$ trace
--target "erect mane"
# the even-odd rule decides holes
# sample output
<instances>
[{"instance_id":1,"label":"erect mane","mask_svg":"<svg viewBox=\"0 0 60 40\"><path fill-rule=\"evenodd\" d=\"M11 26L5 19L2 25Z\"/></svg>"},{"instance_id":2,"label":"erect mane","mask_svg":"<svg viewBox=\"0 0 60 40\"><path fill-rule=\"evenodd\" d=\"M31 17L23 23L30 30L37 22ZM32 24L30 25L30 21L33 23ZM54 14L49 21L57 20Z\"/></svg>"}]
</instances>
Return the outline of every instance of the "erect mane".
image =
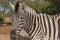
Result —
<instances>
[{"instance_id":1,"label":"erect mane","mask_svg":"<svg viewBox=\"0 0 60 40\"><path fill-rule=\"evenodd\" d=\"M24 11L25 11L32 14L33 13L34 14L39 13L39 12L30 6L28 5L24 5ZM17 12L18 11L20 6L19 3L23 3L23 1L18 1L15 6L15 12Z\"/></svg>"},{"instance_id":2,"label":"erect mane","mask_svg":"<svg viewBox=\"0 0 60 40\"><path fill-rule=\"evenodd\" d=\"M16 13L19 9L19 3L22 3L22 1L18 1L15 6L15 11Z\"/></svg>"}]
</instances>

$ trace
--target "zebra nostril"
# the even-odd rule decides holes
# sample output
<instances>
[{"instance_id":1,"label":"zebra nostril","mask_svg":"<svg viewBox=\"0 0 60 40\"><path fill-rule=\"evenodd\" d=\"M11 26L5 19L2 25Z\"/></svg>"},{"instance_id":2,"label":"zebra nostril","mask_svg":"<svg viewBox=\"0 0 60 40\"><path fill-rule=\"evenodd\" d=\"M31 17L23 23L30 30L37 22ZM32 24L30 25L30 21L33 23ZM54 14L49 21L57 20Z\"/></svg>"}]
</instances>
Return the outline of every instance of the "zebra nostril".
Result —
<instances>
[{"instance_id":1,"label":"zebra nostril","mask_svg":"<svg viewBox=\"0 0 60 40\"><path fill-rule=\"evenodd\" d=\"M20 16L21 19L23 19L23 16Z\"/></svg>"},{"instance_id":2,"label":"zebra nostril","mask_svg":"<svg viewBox=\"0 0 60 40\"><path fill-rule=\"evenodd\" d=\"M23 17L20 18L23 19Z\"/></svg>"}]
</instances>

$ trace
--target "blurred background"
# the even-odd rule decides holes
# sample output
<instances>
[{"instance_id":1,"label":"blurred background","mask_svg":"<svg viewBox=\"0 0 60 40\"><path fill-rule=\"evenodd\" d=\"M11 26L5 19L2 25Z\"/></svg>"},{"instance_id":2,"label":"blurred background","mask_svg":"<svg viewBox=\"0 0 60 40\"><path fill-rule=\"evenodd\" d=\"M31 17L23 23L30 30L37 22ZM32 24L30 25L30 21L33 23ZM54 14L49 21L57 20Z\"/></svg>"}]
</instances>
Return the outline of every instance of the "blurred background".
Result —
<instances>
[{"instance_id":1,"label":"blurred background","mask_svg":"<svg viewBox=\"0 0 60 40\"><path fill-rule=\"evenodd\" d=\"M0 0L0 40L5 40L6 39L6 40L10 40L9 38L10 37L9 34L11 30L11 27L12 27L12 20L11 19L12 18L12 14L14 13L11 10L9 4L10 1L11 3L16 4L16 2L21 0ZM46 13L46 14L54 15L54 14L59 14L60 13L60 0L23 0L26 4L27 5L31 7L37 11L38 13ZM5 37L7 37L7 39ZM6 35L6 34L8 34ZM8 36L7 35L8 35ZM5 38L5 39L4 38Z\"/></svg>"}]
</instances>

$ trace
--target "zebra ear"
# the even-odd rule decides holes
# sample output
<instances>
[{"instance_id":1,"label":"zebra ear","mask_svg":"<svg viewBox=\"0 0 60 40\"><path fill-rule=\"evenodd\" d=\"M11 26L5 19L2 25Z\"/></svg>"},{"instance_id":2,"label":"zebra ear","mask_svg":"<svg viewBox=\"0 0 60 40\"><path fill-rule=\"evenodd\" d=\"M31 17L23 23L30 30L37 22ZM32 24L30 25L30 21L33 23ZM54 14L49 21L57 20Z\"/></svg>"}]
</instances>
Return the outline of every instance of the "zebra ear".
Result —
<instances>
[{"instance_id":1,"label":"zebra ear","mask_svg":"<svg viewBox=\"0 0 60 40\"><path fill-rule=\"evenodd\" d=\"M9 1L10 7L14 12L15 8L15 5L14 5L10 2Z\"/></svg>"},{"instance_id":2,"label":"zebra ear","mask_svg":"<svg viewBox=\"0 0 60 40\"><path fill-rule=\"evenodd\" d=\"M24 10L26 9L26 5L24 1L22 4L24 5L22 6Z\"/></svg>"}]
</instances>

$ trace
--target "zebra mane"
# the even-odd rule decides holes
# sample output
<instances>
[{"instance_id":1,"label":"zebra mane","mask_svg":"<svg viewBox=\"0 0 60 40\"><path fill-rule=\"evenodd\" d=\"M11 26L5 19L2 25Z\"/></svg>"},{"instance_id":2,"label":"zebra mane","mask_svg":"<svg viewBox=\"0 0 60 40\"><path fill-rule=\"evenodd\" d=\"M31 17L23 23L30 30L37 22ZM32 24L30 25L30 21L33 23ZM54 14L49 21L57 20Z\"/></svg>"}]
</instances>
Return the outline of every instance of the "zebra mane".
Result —
<instances>
[{"instance_id":1,"label":"zebra mane","mask_svg":"<svg viewBox=\"0 0 60 40\"><path fill-rule=\"evenodd\" d=\"M20 1L18 1L15 6L15 11L16 13L19 9L19 4L20 2L23 3Z\"/></svg>"},{"instance_id":2,"label":"zebra mane","mask_svg":"<svg viewBox=\"0 0 60 40\"><path fill-rule=\"evenodd\" d=\"M25 4L24 7L24 11L28 13L34 14L39 13L37 11L32 8L32 7ZM23 3L23 1L18 1L15 6L15 12L17 12L18 11L20 6L19 3Z\"/></svg>"},{"instance_id":3,"label":"zebra mane","mask_svg":"<svg viewBox=\"0 0 60 40\"><path fill-rule=\"evenodd\" d=\"M35 10L31 7L27 5L25 7L25 11L32 14L36 14L37 13L36 10Z\"/></svg>"}]
</instances>

